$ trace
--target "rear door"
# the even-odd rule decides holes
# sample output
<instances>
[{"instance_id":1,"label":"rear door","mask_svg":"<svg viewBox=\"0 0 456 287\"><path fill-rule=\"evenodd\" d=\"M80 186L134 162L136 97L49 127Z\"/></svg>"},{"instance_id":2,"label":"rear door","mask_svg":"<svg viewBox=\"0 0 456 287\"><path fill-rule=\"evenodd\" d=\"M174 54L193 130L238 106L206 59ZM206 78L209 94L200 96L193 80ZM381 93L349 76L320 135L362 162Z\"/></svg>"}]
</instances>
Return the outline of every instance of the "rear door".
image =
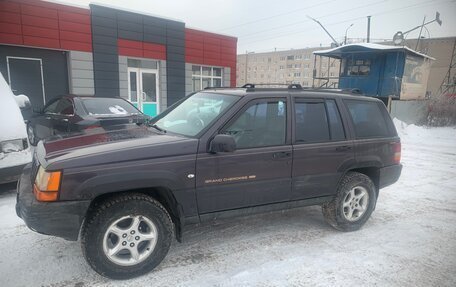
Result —
<instances>
[{"instance_id":1,"label":"rear door","mask_svg":"<svg viewBox=\"0 0 456 287\"><path fill-rule=\"evenodd\" d=\"M250 101L238 114L221 129L220 133L233 135L237 145L237 150L232 152L212 154L208 152L199 153L197 160L197 176L196 181L198 208L201 214L278 202L288 201L291 193L291 178L292 148L290 142L291 137L286 130L292 118L288 116L287 98L269 98Z\"/></svg>"},{"instance_id":2,"label":"rear door","mask_svg":"<svg viewBox=\"0 0 456 287\"><path fill-rule=\"evenodd\" d=\"M354 156L353 141L349 139L346 131L348 127L344 126L341 115L338 103L335 99L309 99L296 97L293 103L293 164L292 175L293 179L292 190L292 199L296 200L331 195L336 192L337 185L347 165L354 162Z\"/></svg>"}]
</instances>

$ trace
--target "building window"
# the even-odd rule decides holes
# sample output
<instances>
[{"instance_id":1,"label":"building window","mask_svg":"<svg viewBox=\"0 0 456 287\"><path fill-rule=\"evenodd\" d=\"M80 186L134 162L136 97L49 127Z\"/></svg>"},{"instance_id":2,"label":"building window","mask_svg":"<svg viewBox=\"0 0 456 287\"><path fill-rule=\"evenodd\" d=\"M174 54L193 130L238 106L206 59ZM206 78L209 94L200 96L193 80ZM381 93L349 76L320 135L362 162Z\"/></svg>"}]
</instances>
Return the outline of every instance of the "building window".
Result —
<instances>
[{"instance_id":1,"label":"building window","mask_svg":"<svg viewBox=\"0 0 456 287\"><path fill-rule=\"evenodd\" d=\"M294 56L292 55L288 56L287 55L287 60L294 60Z\"/></svg>"},{"instance_id":2,"label":"building window","mask_svg":"<svg viewBox=\"0 0 456 287\"><path fill-rule=\"evenodd\" d=\"M294 77L300 77L301 75L301 74L299 71L298 73L294 73Z\"/></svg>"},{"instance_id":3,"label":"building window","mask_svg":"<svg viewBox=\"0 0 456 287\"><path fill-rule=\"evenodd\" d=\"M284 68L284 66L282 65L278 68L281 70L285 69Z\"/></svg>"},{"instance_id":4,"label":"building window","mask_svg":"<svg viewBox=\"0 0 456 287\"><path fill-rule=\"evenodd\" d=\"M304 59L308 60L309 58L310 60L310 54L305 54L304 57Z\"/></svg>"},{"instance_id":5,"label":"building window","mask_svg":"<svg viewBox=\"0 0 456 287\"><path fill-rule=\"evenodd\" d=\"M348 76L365 76L369 75L371 62L369 59L363 60L355 60L351 59L345 60L344 58L343 62L343 66L345 66L345 61L347 61L346 74ZM345 71L341 68L341 72Z\"/></svg>"},{"instance_id":6,"label":"building window","mask_svg":"<svg viewBox=\"0 0 456 287\"><path fill-rule=\"evenodd\" d=\"M301 68L301 64L296 64L295 63L294 68L297 69Z\"/></svg>"},{"instance_id":7,"label":"building window","mask_svg":"<svg viewBox=\"0 0 456 287\"><path fill-rule=\"evenodd\" d=\"M193 65L192 68L192 73L193 91L201 90L207 87L222 87L222 68L216 67L199 66Z\"/></svg>"},{"instance_id":8,"label":"building window","mask_svg":"<svg viewBox=\"0 0 456 287\"><path fill-rule=\"evenodd\" d=\"M301 60L302 59L302 55L295 55L295 60Z\"/></svg>"},{"instance_id":9,"label":"building window","mask_svg":"<svg viewBox=\"0 0 456 287\"><path fill-rule=\"evenodd\" d=\"M293 65L292 64L288 64L287 67L288 68L293 68Z\"/></svg>"},{"instance_id":10,"label":"building window","mask_svg":"<svg viewBox=\"0 0 456 287\"><path fill-rule=\"evenodd\" d=\"M285 56L281 56L283 57L280 57L280 61L284 61L286 59Z\"/></svg>"},{"instance_id":11,"label":"building window","mask_svg":"<svg viewBox=\"0 0 456 287\"><path fill-rule=\"evenodd\" d=\"M304 64L304 68L309 68L311 66L308 64Z\"/></svg>"}]
</instances>

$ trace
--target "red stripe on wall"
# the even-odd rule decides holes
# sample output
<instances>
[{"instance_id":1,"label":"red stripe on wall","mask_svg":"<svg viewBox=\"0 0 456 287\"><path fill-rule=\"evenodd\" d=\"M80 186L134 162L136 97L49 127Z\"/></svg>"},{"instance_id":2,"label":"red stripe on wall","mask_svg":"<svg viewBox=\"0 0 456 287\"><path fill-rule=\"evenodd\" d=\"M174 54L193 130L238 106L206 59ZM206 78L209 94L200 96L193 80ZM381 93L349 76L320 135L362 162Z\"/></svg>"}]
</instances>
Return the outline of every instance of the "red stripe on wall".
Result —
<instances>
[{"instance_id":1,"label":"red stripe on wall","mask_svg":"<svg viewBox=\"0 0 456 287\"><path fill-rule=\"evenodd\" d=\"M8 12L19 13L20 13L20 5L17 3L16 3L9 1L0 1L0 11Z\"/></svg>"},{"instance_id":2,"label":"red stripe on wall","mask_svg":"<svg viewBox=\"0 0 456 287\"><path fill-rule=\"evenodd\" d=\"M11 1L0 1L0 43L11 44L20 44L44 48L71 50L92 52L92 43L90 10L53 3L36 0L13 0Z\"/></svg>"},{"instance_id":3,"label":"red stripe on wall","mask_svg":"<svg viewBox=\"0 0 456 287\"><path fill-rule=\"evenodd\" d=\"M201 31L190 29L186 29L185 36L185 43L186 47L185 56L186 63L191 63L203 65L226 67L230 67L230 82L231 86L235 86L236 78L236 64L237 42L237 38Z\"/></svg>"},{"instance_id":4,"label":"red stripe on wall","mask_svg":"<svg viewBox=\"0 0 456 287\"><path fill-rule=\"evenodd\" d=\"M12 34L4 33L0 33L0 43L11 44L21 45L23 44L23 40L22 35Z\"/></svg>"},{"instance_id":5,"label":"red stripe on wall","mask_svg":"<svg viewBox=\"0 0 456 287\"><path fill-rule=\"evenodd\" d=\"M0 14L0 21L4 23L8 23L19 24L21 23L21 17L19 13L14 13L1 11Z\"/></svg>"},{"instance_id":6,"label":"red stripe on wall","mask_svg":"<svg viewBox=\"0 0 456 287\"><path fill-rule=\"evenodd\" d=\"M162 60L166 60L166 46L159 44L128 40L124 39L118 39L118 51L119 55L126 56L146 58L157 59Z\"/></svg>"}]
</instances>

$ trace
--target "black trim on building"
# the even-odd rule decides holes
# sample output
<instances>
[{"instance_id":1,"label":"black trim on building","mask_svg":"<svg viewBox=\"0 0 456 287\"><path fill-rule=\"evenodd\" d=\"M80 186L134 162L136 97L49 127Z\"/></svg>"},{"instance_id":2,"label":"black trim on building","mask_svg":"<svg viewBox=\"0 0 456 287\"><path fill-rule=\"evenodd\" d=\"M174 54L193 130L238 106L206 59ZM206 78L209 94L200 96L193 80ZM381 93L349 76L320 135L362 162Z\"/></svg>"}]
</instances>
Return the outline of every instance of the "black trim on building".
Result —
<instances>
[{"instance_id":1,"label":"black trim on building","mask_svg":"<svg viewBox=\"0 0 456 287\"><path fill-rule=\"evenodd\" d=\"M181 98L185 96L185 24L181 22L144 15L91 4L90 6L92 23L93 53L95 92L97 96L120 96L119 83L119 73L118 48L117 43L119 38L124 39L166 45L167 91L167 104L171 105Z\"/></svg>"}]
</instances>

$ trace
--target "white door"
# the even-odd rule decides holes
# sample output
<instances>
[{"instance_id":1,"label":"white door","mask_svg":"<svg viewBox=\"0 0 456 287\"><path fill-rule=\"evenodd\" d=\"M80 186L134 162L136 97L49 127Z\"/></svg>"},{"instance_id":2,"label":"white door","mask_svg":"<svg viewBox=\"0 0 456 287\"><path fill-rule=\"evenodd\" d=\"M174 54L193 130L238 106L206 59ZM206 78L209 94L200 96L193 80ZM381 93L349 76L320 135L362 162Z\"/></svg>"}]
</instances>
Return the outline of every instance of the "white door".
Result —
<instances>
[{"instance_id":1,"label":"white door","mask_svg":"<svg viewBox=\"0 0 456 287\"><path fill-rule=\"evenodd\" d=\"M128 68L128 89L129 101L135 105L136 107L144 113L150 116L156 116L159 112L159 85L158 70L153 69L133 68Z\"/></svg>"}]
</instances>

